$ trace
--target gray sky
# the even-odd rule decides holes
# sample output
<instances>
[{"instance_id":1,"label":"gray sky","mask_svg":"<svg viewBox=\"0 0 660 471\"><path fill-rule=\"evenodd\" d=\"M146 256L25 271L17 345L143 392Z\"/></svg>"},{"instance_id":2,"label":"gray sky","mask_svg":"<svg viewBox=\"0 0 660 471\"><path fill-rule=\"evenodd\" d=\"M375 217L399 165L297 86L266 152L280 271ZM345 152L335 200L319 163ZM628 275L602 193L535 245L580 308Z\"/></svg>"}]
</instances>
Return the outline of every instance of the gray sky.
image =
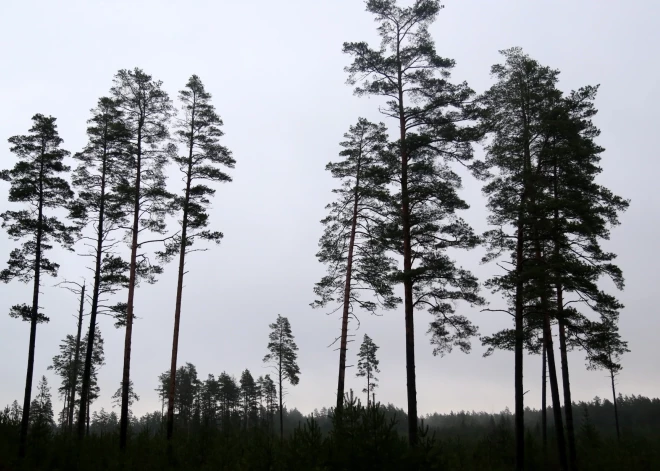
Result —
<instances>
[{"instance_id":1,"label":"gray sky","mask_svg":"<svg viewBox=\"0 0 660 471\"><path fill-rule=\"evenodd\" d=\"M237 376L248 367L255 377L267 372L261 362L266 350L268 326L279 313L289 318L299 347L300 385L291 389L286 403L305 412L334 404L338 353L327 347L339 330L338 318L310 308L313 285L325 271L315 258L324 210L336 182L323 170L327 161L336 160L342 135L360 116L379 121L378 99L354 97L343 69L351 59L341 53L342 42L366 40L377 46L376 25L359 0L205 1L176 2L169 0L64 1L4 0L0 17L0 104L0 167L8 168L16 162L5 139L28 131L33 113L55 115L66 150L79 151L86 141L85 124L97 99L107 93L117 69L139 67L160 80L173 99L192 73L200 75L225 123L225 142L237 161L233 182L219 188L211 213L212 227L226 233L222 246L189 258L183 302L179 363L195 363L201 378L224 371ZM457 60L453 80L466 80L479 93L490 86L489 66L500 61L498 50L518 45L539 62L562 70L560 87L566 91L584 85L601 83L596 122L603 132L598 142L605 147L601 183L633 202L605 248L617 252L626 280L620 326L632 352L624 357L619 389L624 394L660 395L657 337L660 322L654 297L660 260L656 247L660 199L652 184L660 169L652 137L657 131L656 107L660 103L659 68L653 44L660 44L657 22L660 6L653 0L629 2L584 0L448 0L431 30L440 54ZM513 354L502 351L485 360L477 341L471 355L455 352L444 358L433 358L426 333L431 316L422 311L415 315L419 412L462 410L498 411L513 404ZM142 400L133 408L138 414L159 409L155 378L169 366L176 280L176 263L171 263L157 284L137 289L131 377ZM31 286L15 282L3 286L0 307L0 406L23 397L29 326L7 316L9 305L30 301ZM399 309L377 318L363 315L358 340L367 332L378 345L381 370L377 399L405 407L406 389L403 311ZM46 279L40 303L52 321L38 328L34 380L46 373L54 393L59 382L47 368L66 334L74 333L77 301L71 293L52 286L59 280ZM113 329L110 319L100 319L107 361L100 373L101 397L92 409L111 408L110 397L120 384L124 332ZM571 354L573 398L580 401L610 394L604 372L586 372L582 354ZM465 175L463 196L472 206L464 216L480 233L485 227L486 213L479 183ZM527 405L540 405L540 357L528 357L524 374ZM505 315L464 308L485 335L511 324ZM86 272L82 258L53 250L52 259L62 264L59 278L78 279ZM497 267L478 265L482 249L458 255L458 260L484 281ZM348 371L348 386L359 392L363 387L353 368ZM4 263L12 246L3 235L0 239L0 262ZM351 344L348 364L354 364L358 344ZM0 195L7 195L8 184L0 183ZM0 211L11 207L0 197ZM502 301L489 295L494 307Z\"/></svg>"}]
</instances>

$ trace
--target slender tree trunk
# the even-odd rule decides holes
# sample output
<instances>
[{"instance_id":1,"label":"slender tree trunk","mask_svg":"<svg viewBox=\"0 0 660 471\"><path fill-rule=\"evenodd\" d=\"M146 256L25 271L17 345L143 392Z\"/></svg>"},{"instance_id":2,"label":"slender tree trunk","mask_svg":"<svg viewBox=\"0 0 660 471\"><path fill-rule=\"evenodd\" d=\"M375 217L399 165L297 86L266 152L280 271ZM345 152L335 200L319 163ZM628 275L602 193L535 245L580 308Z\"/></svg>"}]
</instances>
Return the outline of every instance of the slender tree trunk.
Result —
<instances>
[{"instance_id":1,"label":"slender tree trunk","mask_svg":"<svg viewBox=\"0 0 660 471\"><path fill-rule=\"evenodd\" d=\"M568 461L566 451L566 445L560 399L553 344L549 312L546 295L542 291L541 298L541 305L543 312L543 321L545 341L547 355L553 410L555 428L560 466L562 471L568 471ZM535 229L535 235L534 239L536 254L536 260L540 265L543 261L541 251L539 238L537 229ZM541 290L545 289L545 279L540 280Z\"/></svg>"},{"instance_id":2,"label":"slender tree trunk","mask_svg":"<svg viewBox=\"0 0 660 471\"><path fill-rule=\"evenodd\" d=\"M610 368L611 384L613 397L613 401L615 417L615 422L616 428L617 438L620 442L620 431L619 420L617 400L615 388L615 378L614 371ZM610 360L611 362L611 357Z\"/></svg>"},{"instance_id":3,"label":"slender tree trunk","mask_svg":"<svg viewBox=\"0 0 660 471\"><path fill-rule=\"evenodd\" d=\"M86 436L89 436L90 434L90 412L91 400L88 398L87 406L86 411L87 409L86 420Z\"/></svg>"},{"instance_id":4,"label":"slender tree trunk","mask_svg":"<svg viewBox=\"0 0 660 471\"><path fill-rule=\"evenodd\" d=\"M368 370L367 375L367 409L369 409L369 402L370 386L370 374Z\"/></svg>"},{"instance_id":5,"label":"slender tree trunk","mask_svg":"<svg viewBox=\"0 0 660 471\"><path fill-rule=\"evenodd\" d=\"M569 461L570 469L573 471L578 471L576 444L572 406L567 350L566 339L566 325L563 312L563 296L561 283L557 283L557 303L559 330L560 350L564 399L564 405L568 443Z\"/></svg>"},{"instance_id":6,"label":"slender tree trunk","mask_svg":"<svg viewBox=\"0 0 660 471\"><path fill-rule=\"evenodd\" d=\"M353 213L347 261L345 287L343 305L342 322L340 346L340 353L337 396L337 411L340 412L343 407L345 384L346 356L347 354L347 334L349 315L351 289L352 271L353 257L356 233L358 210L359 197L360 167L360 159L358 161L354 197Z\"/></svg>"},{"instance_id":7,"label":"slender tree trunk","mask_svg":"<svg viewBox=\"0 0 660 471\"><path fill-rule=\"evenodd\" d=\"M29 346L23 409L19 440L19 457L24 459L26 452L27 439L31 401L31 393L33 376L36 340L36 330L38 318L41 258L43 230L43 156L45 152L45 144L42 144L41 158L39 178L39 195L37 228L35 248L34 280L30 332Z\"/></svg>"},{"instance_id":8,"label":"slender tree trunk","mask_svg":"<svg viewBox=\"0 0 660 471\"><path fill-rule=\"evenodd\" d=\"M516 258L516 263L515 314L514 376L515 416L515 436L516 450L515 467L516 471L520 471L524 470L524 460L525 456L524 443L524 401L523 378L524 321L523 277L524 261L524 222L523 218L524 196L524 191L518 220Z\"/></svg>"},{"instance_id":9,"label":"slender tree trunk","mask_svg":"<svg viewBox=\"0 0 660 471\"><path fill-rule=\"evenodd\" d=\"M279 409L280 431L280 438L283 442L283 406L282 393L283 389L282 382L283 381L282 376L282 361L281 346L280 344L279 367Z\"/></svg>"},{"instance_id":10,"label":"slender tree trunk","mask_svg":"<svg viewBox=\"0 0 660 471\"><path fill-rule=\"evenodd\" d=\"M403 263L404 267L403 274L406 345L406 369L407 379L408 425L409 445L414 448L417 444L417 414L414 333L414 322L413 281L411 277L412 265L412 255L408 179L408 158L406 146L406 124L403 92L402 69L400 57L400 41L397 41L397 55L398 67L397 74L400 136L401 168L401 191L402 205L401 209L403 248Z\"/></svg>"},{"instance_id":11,"label":"slender tree trunk","mask_svg":"<svg viewBox=\"0 0 660 471\"><path fill-rule=\"evenodd\" d=\"M67 420L69 432L71 432L73 427L73 423L75 403L75 395L77 386L79 363L79 359L84 308L85 286L84 282L81 291L77 331L75 353L74 357L72 378L71 379L71 387L69 396L68 413L68 420Z\"/></svg>"},{"instance_id":12,"label":"slender tree trunk","mask_svg":"<svg viewBox=\"0 0 660 471\"><path fill-rule=\"evenodd\" d=\"M170 378L168 394L167 435L167 441L171 440L173 434L174 418L174 400L176 384L176 373L181 310L182 300L183 283L187 245L188 207L189 207L190 191L192 176L192 170L194 139L195 107L193 106L191 121L188 164L185 198L183 207L182 228L176 298L171 363Z\"/></svg>"},{"instance_id":13,"label":"slender tree trunk","mask_svg":"<svg viewBox=\"0 0 660 471\"><path fill-rule=\"evenodd\" d=\"M103 158L101 177L100 200L98 220L96 255L94 273L94 280L87 345L82 382L80 405L78 417L77 431L79 440L83 438L84 432L84 420L86 416L85 412L91 381L93 350L96 331L96 319L98 310L101 282L101 273L103 249L103 243L105 235L103 230L105 219L105 195L107 164L107 145L104 141ZM107 122L104 137L107 138Z\"/></svg>"},{"instance_id":14,"label":"slender tree trunk","mask_svg":"<svg viewBox=\"0 0 660 471\"><path fill-rule=\"evenodd\" d=\"M139 227L140 205L141 163L141 142L142 138L141 131L142 122L138 130L137 157L137 162L135 188L134 215L133 221L131 251L126 323L126 328L122 383L122 396L120 426L120 450L125 451L127 443L129 398L130 372L131 346L135 288Z\"/></svg>"},{"instance_id":15,"label":"slender tree trunk","mask_svg":"<svg viewBox=\"0 0 660 471\"><path fill-rule=\"evenodd\" d=\"M542 408L541 412L542 430L542 442L544 462L547 462L547 378L547 353L545 341L545 330L543 336L542 356L543 360L542 373Z\"/></svg>"}]
</instances>

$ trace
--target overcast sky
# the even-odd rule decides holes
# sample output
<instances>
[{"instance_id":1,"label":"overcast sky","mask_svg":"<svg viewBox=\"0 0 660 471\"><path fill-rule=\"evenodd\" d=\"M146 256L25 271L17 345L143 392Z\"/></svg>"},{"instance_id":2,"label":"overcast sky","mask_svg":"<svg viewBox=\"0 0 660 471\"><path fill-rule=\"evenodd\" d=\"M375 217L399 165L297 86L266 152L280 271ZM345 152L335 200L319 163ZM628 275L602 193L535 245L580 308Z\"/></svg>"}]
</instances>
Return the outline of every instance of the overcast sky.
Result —
<instances>
[{"instance_id":1,"label":"overcast sky","mask_svg":"<svg viewBox=\"0 0 660 471\"><path fill-rule=\"evenodd\" d=\"M219 187L211 212L212 227L226 234L220 247L190 256L185 283L178 363L195 363L201 379L225 371L238 377L245 367L256 377L269 371L262 365L270 324L279 313L289 318L299 347L300 384L290 390L286 403L306 413L333 404L339 353L327 346L339 332L339 319L310 308L313 285L325 272L315 257L325 205L331 201L335 183L323 167L337 156L342 135L361 116L377 121L379 99L354 97L343 70L351 59L341 53L342 42L366 40L377 46L376 25L360 0L241 0L176 2L168 0L61 1L3 0L0 18L0 167L9 168L16 162L5 139L28 131L35 112L55 116L65 149L78 152L86 142L86 121L98 98L107 94L117 69L140 67L160 81L173 99L192 73L200 76L225 123L225 142L237 161L232 183ZM660 196L654 187L660 167L656 142L660 67L657 60L659 3L654 0L619 1L609 0L448 0L431 30L440 55L455 59L454 81L466 80L479 93L491 86L490 65L501 61L497 50L518 46L543 64L562 70L560 86L565 92L582 85L601 84L596 122L603 132L598 142L605 147L601 183L632 202L605 248L616 252L626 280L620 326L632 352L624 357L618 388L624 394L660 395L657 289ZM420 413L478 410L494 412L513 406L513 354L501 351L486 359L477 340L470 356L457 351L444 358L432 357L427 331L430 314L416 313L417 390ZM169 367L177 268L172 262L154 286L144 285L137 290L131 373L140 401L133 409L139 414L161 408L155 391L158 375ZM38 326L34 382L45 373L55 394L59 381L47 368L66 334L75 333L76 297L52 285L64 278L80 281L87 274L84 258L54 250L50 257L61 264L59 279L45 279L40 303L52 322ZM9 305L31 301L31 286L16 281L0 287L0 407L23 396L30 326L7 316ZM405 408L406 392L403 308L379 317L362 316L358 339L367 332L378 345L381 371L377 399ZM124 331L115 330L109 318L99 320L105 342L106 365L100 371L101 397L91 409L112 408L110 399L121 379ZM571 382L575 401L610 396L606 373L585 371L583 354L571 354ZM480 232L485 229L486 210L480 183L465 175L462 194L472 207L463 215ZM540 357L525 357L526 405L540 405ZM504 314L480 312L463 307L485 335L512 324ZM482 249L458 255L459 263L484 280L495 272L495 266L479 266ZM352 368L347 371L347 386L358 392L364 387ZM4 264L13 245L0 235L0 262ZM6 202L8 184L0 184L0 210L19 207ZM355 364L356 344L351 344L348 364ZM488 295L493 307L503 304L497 297Z\"/></svg>"}]
</instances>

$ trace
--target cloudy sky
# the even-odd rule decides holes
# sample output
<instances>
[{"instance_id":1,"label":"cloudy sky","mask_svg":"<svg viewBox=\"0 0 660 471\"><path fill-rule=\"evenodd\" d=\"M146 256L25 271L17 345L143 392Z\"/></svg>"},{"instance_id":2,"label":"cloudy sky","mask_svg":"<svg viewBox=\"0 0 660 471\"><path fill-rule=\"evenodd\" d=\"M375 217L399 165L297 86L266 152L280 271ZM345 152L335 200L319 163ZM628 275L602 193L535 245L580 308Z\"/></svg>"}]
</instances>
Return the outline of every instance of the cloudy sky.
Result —
<instances>
[{"instance_id":1,"label":"cloudy sky","mask_svg":"<svg viewBox=\"0 0 660 471\"><path fill-rule=\"evenodd\" d=\"M351 60L340 52L344 41L366 40L377 46L376 25L360 0L241 0L176 2L169 0L60 1L4 0L0 22L0 141L0 167L7 168L16 162L5 139L28 131L33 113L56 116L65 148L75 153L85 144L86 120L97 99L108 92L114 74L121 68L140 67L157 79L174 99L192 73L201 77L225 123L225 142L237 161L233 182L219 188L211 213L213 227L226 233L222 246L190 257L185 281L179 360L195 364L201 377L226 371L237 376L248 367L255 377L267 372L261 361L266 351L268 325L279 314L289 317L299 347L300 385L291 389L286 403L306 413L334 402L338 353L328 346L340 328L338 318L310 308L313 286L325 271L315 258L324 210L335 184L324 170L326 162L336 159L342 134L361 116L379 121L378 99L354 97L343 69ZM500 61L498 50L518 45L539 62L562 70L560 87L567 91L586 84L601 84L596 122L603 132L598 142L606 148L601 183L633 202L606 247L616 252L626 278L620 329L633 351L624 357L618 388L623 394L659 395L657 280L660 197L654 187L660 165L654 139L658 123L656 112L660 99L660 70L652 44L660 44L657 22L660 5L653 0L629 2L584 0L448 0L431 30L440 54L457 60L454 80L466 80L479 93L491 86L490 66ZM498 411L513 404L513 355L504 351L484 359L477 341L471 355L455 352L444 358L434 358L425 332L431 316L422 311L415 316L419 412L470 410ZM156 285L140 287L136 294L132 378L141 400L135 407L137 414L161 408L155 391L157 375L169 367L177 268L171 263ZM62 279L80 280L89 274L81 257L54 250L51 257L62 265L58 279L45 279L41 303L52 322L38 327L34 378L46 374L55 392L58 381L47 368L66 334L75 332L76 298L53 284ZM31 286L15 282L0 287L0 406L23 397L29 326L5 315L10 305L30 301ZM376 318L363 315L359 338L367 332L380 347L381 372L377 399L404 407L406 394L403 311L399 309ZM100 319L107 361L100 373L101 397L92 409L111 408L110 397L120 384L124 332L115 330L110 319ZM604 372L586 372L582 354L571 354L573 396L577 401L610 395ZM479 231L485 230L486 213L479 183L466 175L462 194L472 207L463 215ZM525 370L527 405L540 405L540 357L528 357ZM504 315L465 308L484 335L511 324ZM478 265L482 249L459 255L459 262L485 280L496 267ZM0 258L7 257L12 245L0 235ZM364 385L348 371L348 386L359 392ZM349 351L349 364L355 364L356 344ZM0 194L7 195L8 184L1 183ZM11 208L2 197L0 211ZM490 295L493 308L502 302Z\"/></svg>"}]
</instances>

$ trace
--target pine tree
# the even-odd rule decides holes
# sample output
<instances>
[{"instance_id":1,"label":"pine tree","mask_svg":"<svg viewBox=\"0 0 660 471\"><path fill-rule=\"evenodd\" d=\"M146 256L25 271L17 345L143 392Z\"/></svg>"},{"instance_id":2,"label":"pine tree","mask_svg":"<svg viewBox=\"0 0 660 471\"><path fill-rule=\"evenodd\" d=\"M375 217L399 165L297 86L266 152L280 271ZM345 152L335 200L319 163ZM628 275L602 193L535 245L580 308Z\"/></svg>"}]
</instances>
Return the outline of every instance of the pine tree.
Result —
<instances>
[{"instance_id":1,"label":"pine tree","mask_svg":"<svg viewBox=\"0 0 660 471\"><path fill-rule=\"evenodd\" d=\"M283 403L284 381L288 381L293 387L299 383L299 378L300 370L297 364L297 353L298 348L294 340L290 324L287 318L278 314L276 322L269 325L270 329L268 348L269 352L263 359L263 363L269 363L274 368L277 375L279 394L280 439L283 440Z\"/></svg>"},{"instance_id":2,"label":"pine tree","mask_svg":"<svg viewBox=\"0 0 660 471\"><path fill-rule=\"evenodd\" d=\"M484 261L497 260L502 254L511 256L504 274L487 281L486 286L503 294L509 305L504 311L514 318L514 328L482 339L488 346L514 349L516 469L521 470L524 466L523 348L539 351L536 332L543 330L543 347L547 354L558 446L562 467L566 467L565 447L551 334L544 324L550 305L539 306L535 275L536 253L532 238L534 222L532 207L538 166L547 134L548 117L561 95L555 86L558 72L542 66L523 54L519 48L502 51L507 63L492 66L491 73L499 80L480 98L484 107L483 126L493 137L486 148L485 175L487 183L483 190L488 199L489 224L497 228L485 233L488 251ZM539 309L543 313L542 320L538 316ZM543 295L545 300L547 288Z\"/></svg>"},{"instance_id":3,"label":"pine tree","mask_svg":"<svg viewBox=\"0 0 660 471\"><path fill-rule=\"evenodd\" d=\"M128 159L130 131L123 121L124 115L117 100L109 97L101 97L92 111L92 116L88 121L87 135L88 143L82 151L73 156L79 163L73 174L72 183L78 191L78 197L71 208L70 217L87 228L83 237L86 256L94 260L91 269L94 279L92 286L89 326L87 333L88 344L86 350L82 379L81 402L78 419L78 437L82 438L85 428L85 422L90 413L87 409L92 363L92 354L98 315L102 313L120 314L123 309L119 306L103 306L103 296L116 293L117 289L128 285L128 265L114 250L120 241L113 235L127 225L127 212L123 198L115 189L130 176L130 163Z\"/></svg>"},{"instance_id":4,"label":"pine tree","mask_svg":"<svg viewBox=\"0 0 660 471\"><path fill-rule=\"evenodd\" d=\"M43 375L37 387L37 394L35 398L31 403L29 421L32 435L41 437L49 435L54 424L54 415L51 394L46 377Z\"/></svg>"},{"instance_id":5,"label":"pine tree","mask_svg":"<svg viewBox=\"0 0 660 471\"><path fill-rule=\"evenodd\" d=\"M594 181L601 171L599 164L604 149L595 143L595 139L600 133L591 120L596 113L594 102L598 87L587 86L572 92L564 98L552 117L549 143L547 149L549 165L545 166L544 173L548 191L543 211L549 220L547 239L551 241L552 249L546 258L555 292L562 371L565 411L571 469L577 469L577 453L570 387L568 357L568 334L580 325L582 314L574 302L569 305L563 301L572 294L578 304L595 312L606 322L616 322L620 310L623 306L611 295L604 292L598 286L599 278L605 276L610 278L618 289L623 289L624 282L621 270L613 262L617 255L603 251L599 242L609 238L611 228L619 223L618 214L628 208L629 203ZM596 335L589 331L581 333L589 335Z\"/></svg>"},{"instance_id":6,"label":"pine tree","mask_svg":"<svg viewBox=\"0 0 660 471\"><path fill-rule=\"evenodd\" d=\"M218 378L218 400L220 407L223 431L229 431L233 417L240 399L240 389L233 377L222 371Z\"/></svg>"},{"instance_id":7,"label":"pine tree","mask_svg":"<svg viewBox=\"0 0 660 471\"><path fill-rule=\"evenodd\" d=\"M131 249L125 323L126 329L122 383L123 390L120 423L120 447L123 451L127 444L131 348L136 278L139 268L150 270L152 274L161 272L159 266L151 266L148 258L143 253L138 261L138 251L147 241L140 241L140 236L146 230L160 235L165 232L166 227L164 219L167 213L171 210L170 195L165 188L165 176L163 170L172 151L169 146L164 148L160 145L169 137L167 124L172 113L172 104L166 92L161 88L162 82L155 80L138 68L132 71L120 70L115 77L111 94L122 114L121 121L130 134L128 139L130 178L122 176L122 181L116 188L124 203L132 208L131 228L128 234Z\"/></svg>"},{"instance_id":8,"label":"pine tree","mask_svg":"<svg viewBox=\"0 0 660 471\"><path fill-rule=\"evenodd\" d=\"M370 402L370 397L377 385L378 379L374 374L380 372L379 367L379 361L376 357L376 353L379 347L373 343L372 339L366 334L365 334L358 354L357 377L366 377L368 386L361 391L367 394L367 408L369 408Z\"/></svg>"},{"instance_id":9,"label":"pine tree","mask_svg":"<svg viewBox=\"0 0 660 471\"><path fill-rule=\"evenodd\" d=\"M409 440L411 446L417 445L417 414L413 315L415 308L427 308L435 318L430 327L435 354L445 355L455 345L467 352L470 347L469 338L476 334L476 329L465 316L455 314L454 301L464 299L471 303L481 304L477 281L468 271L458 268L445 252L447 248L472 248L479 242L469 226L455 214L469 206L456 195L461 179L447 164L453 161L464 163L472 158L472 141L479 137L477 130L460 124L469 118L468 102L475 93L464 83L452 84L448 80L455 61L438 56L428 30L441 8L438 0L417 0L409 7L397 7L395 0L367 0L367 10L375 15L381 40L381 49L373 50L365 42L345 43L343 49L355 59L347 69L350 84L358 84L354 92L358 95L377 95L387 99L383 114L395 120L399 127L399 139L390 158L391 182L399 186L399 192L390 199L392 223L382 236L390 242L390 248L403 257L403 269L397 273L397 279L404 284L404 293Z\"/></svg>"},{"instance_id":10,"label":"pine tree","mask_svg":"<svg viewBox=\"0 0 660 471\"><path fill-rule=\"evenodd\" d=\"M265 403L264 409L265 421L268 425L272 430L274 414L277 409L277 388L274 382L271 378L269 374L266 374L258 383L261 394Z\"/></svg>"},{"instance_id":11,"label":"pine tree","mask_svg":"<svg viewBox=\"0 0 660 471\"><path fill-rule=\"evenodd\" d=\"M33 281L33 294L31 306L26 304L16 305L10 309L10 316L30 322L30 335L23 412L20 434L19 455L25 457L30 410L36 339L36 328L38 323L47 322L48 318L38 308L42 274L56 276L59 265L45 257L45 252L53 248L54 241L69 249L73 242L73 228L67 226L48 211L66 207L73 195L68 183L60 175L70 170L62 161L69 153L59 147L63 141L57 132L56 118L37 114L32 117L33 125L28 135L9 137L12 152L19 158L19 162L10 170L0 171L0 178L10 183L9 202L26 204L26 208L18 211L7 211L0 215L2 227L6 229L9 237L15 241L24 240L22 246L11 251L7 267L0 272L0 279L6 283L14 279L26 282Z\"/></svg>"},{"instance_id":12,"label":"pine tree","mask_svg":"<svg viewBox=\"0 0 660 471\"><path fill-rule=\"evenodd\" d=\"M243 415L245 426L247 429L256 415L258 395L258 387L248 368L242 372L240 380L241 399L242 401Z\"/></svg>"},{"instance_id":13,"label":"pine tree","mask_svg":"<svg viewBox=\"0 0 660 471\"><path fill-rule=\"evenodd\" d=\"M207 230L209 216L207 209L210 204L210 198L216 191L201 182L231 182L231 177L222 170L223 167L234 168L235 161L227 148L219 144L219 139L224 135L220 128L223 123L210 102L211 94L207 92L198 76L194 75L189 79L185 89L179 92L179 99L182 104L183 116L178 125L175 138L185 150L185 155L172 157L181 172L185 183L182 196L175 197L175 205L181 213L181 234L168 242L165 251L160 254L162 259L168 260L178 253L179 261L174 322L170 382L168 400L167 439L171 439L173 431L174 409L174 398L179 331L186 255L191 252L206 249L192 249L193 244L199 239L214 242L219 244L223 236L220 232Z\"/></svg>"},{"instance_id":14,"label":"pine tree","mask_svg":"<svg viewBox=\"0 0 660 471\"><path fill-rule=\"evenodd\" d=\"M325 168L342 181L341 187L332 191L338 195L338 200L326 207L331 213L321 221L326 227L319 243L320 248L316 258L328 266L326 275L315 286L314 291L318 298L311 307L323 307L332 303L341 303L337 309L342 309L342 317L339 353L339 369L337 395L337 411L343 406L349 317L355 316L355 306L373 314L379 306L388 309L394 308L400 300L393 295L391 275L394 262L385 255L385 246L378 241L374 227L381 224L385 211L383 207L386 191L384 186L387 181L385 170L382 165L381 154L386 151L387 137L385 125L381 123L376 125L361 117L356 124L350 127L341 145L344 149L339 154L345 160L329 163ZM363 298L359 295L365 291L372 291L376 297L377 302Z\"/></svg>"}]
</instances>

